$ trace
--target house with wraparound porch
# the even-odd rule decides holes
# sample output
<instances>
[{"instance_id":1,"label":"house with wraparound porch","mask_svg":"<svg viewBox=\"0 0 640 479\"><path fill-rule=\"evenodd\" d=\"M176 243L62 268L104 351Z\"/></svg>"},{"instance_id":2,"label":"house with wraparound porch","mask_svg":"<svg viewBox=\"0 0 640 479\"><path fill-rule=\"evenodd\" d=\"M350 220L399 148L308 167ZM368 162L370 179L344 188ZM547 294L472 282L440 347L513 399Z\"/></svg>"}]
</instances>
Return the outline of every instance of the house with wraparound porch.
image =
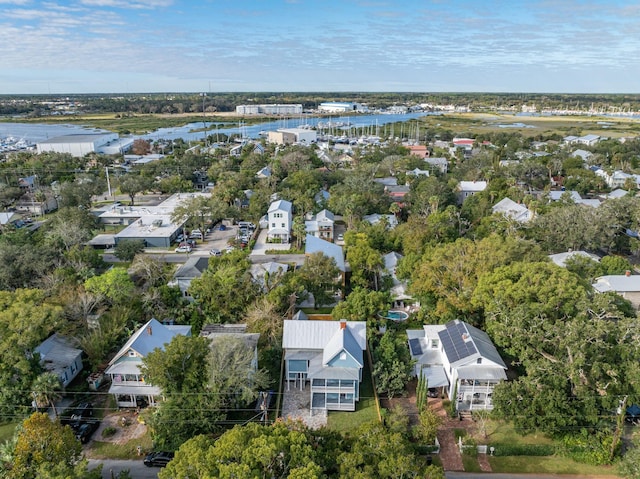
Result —
<instances>
[{"instance_id":1,"label":"house with wraparound porch","mask_svg":"<svg viewBox=\"0 0 640 479\"><path fill-rule=\"evenodd\" d=\"M152 318L135 332L113 358L104 374L112 381L108 393L113 395L118 407L140 407L148 405L155 405L157 399L161 394L160 388L147 383L140 369L144 357L157 348L163 350L168 343L177 335L191 336L191 325L171 325L163 324Z\"/></svg>"},{"instance_id":2,"label":"house with wraparound porch","mask_svg":"<svg viewBox=\"0 0 640 479\"><path fill-rule=\"evenodd\" d=\"M438 389L455 404L457 411L482 410L493 410L492 394L495 386L507 379L506 373L507 367L488 335L479 329L461 320L454 320L442 325L425 325L419 330L407 330L408 341L412 359L416 360L415 369L416 377L422 375L427 381L428 388Z\"/></svg>"}]
</instances>

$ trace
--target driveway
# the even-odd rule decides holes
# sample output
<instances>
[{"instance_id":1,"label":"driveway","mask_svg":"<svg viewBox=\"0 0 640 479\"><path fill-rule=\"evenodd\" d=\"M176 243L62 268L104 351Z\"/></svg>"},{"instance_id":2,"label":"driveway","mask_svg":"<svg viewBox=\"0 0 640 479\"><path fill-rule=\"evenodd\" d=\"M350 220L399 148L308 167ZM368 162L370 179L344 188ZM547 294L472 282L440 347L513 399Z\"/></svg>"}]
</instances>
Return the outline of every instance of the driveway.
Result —
<instances>
[{"instance_id":1,"label":"driveway","mask_svg":"<svg viewBox=\"0 0 640 479\"><path fill-rule=\"evenodd\" d=\"M287 243L283 244L279 243L267 243L267 235L268 231L266 229L262 229L259 234L254 247L249 256L262 256L267 255L267 250L272 250L287 251L291 249L291 244Z\"/></svg>"}]
</instances>

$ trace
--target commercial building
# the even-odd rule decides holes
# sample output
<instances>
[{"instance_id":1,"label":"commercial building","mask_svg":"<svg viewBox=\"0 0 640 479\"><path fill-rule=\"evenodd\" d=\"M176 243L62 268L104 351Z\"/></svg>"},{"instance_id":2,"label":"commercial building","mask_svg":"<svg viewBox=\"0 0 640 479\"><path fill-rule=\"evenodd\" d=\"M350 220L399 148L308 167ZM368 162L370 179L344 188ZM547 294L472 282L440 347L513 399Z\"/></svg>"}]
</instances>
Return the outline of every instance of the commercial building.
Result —
<instances>
[{"instance_id":1,"label":"commercial building","mask_svg":"<svg viewBox=\"0 0 640 479\"><path fill-rule=\"evenodd\" d=\"M303 108L301 104L261 104L259 105L240 105L236 106L236 114L243 115L297 115L302 114Z\"/></svg>"},{"instance_id":2,"label":"commercial building","mask_svg":"<svg viewBox=\"0 0 640 479\"><path fill-rule=\"evenodd\" d=\"M275 131L269 131L268 134L267 141L270 143L282 145L296 143L305 145L309 145L317 142L317 131L305 128L291 128L289 129L279 129Z\"/></svg>"},{"instance_id":3,"label":"commercial building","mask_svg":"<svg viewBox=\"0 0 640 479\"><path fill-rule=\"evenodd\" d=\"M74 134L61 136L48 139L45 141L37 143L37 153L49 152L68 153L75 157L82 157L89 153L117 154L121 154L130 149L133 143L133 138L119 138L118 133L106 132L101 133L89 134Z\"/></svg>"}]
</instances>

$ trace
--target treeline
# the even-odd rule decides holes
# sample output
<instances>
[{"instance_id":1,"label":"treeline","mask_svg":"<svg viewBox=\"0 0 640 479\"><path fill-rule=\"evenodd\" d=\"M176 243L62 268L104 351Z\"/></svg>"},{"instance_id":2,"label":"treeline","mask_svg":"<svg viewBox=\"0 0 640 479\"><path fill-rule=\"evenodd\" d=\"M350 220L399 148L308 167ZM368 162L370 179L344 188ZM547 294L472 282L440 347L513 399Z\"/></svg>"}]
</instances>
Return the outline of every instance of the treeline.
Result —
<instances>
[{"instance_id":1,"label":"treeline","mask_svg":"<svg viewBox=\"0 0 640 479\"><path fill-rule=\"evenodd\" d=\"M0 95L0 115L21 115L46 116L56 112L56 102L76 103L83 113L98 113L165 114L211 112L232 112L239 104L250 104L301 103L305 109L316 109L321 102L332 101L348 101L368 104L377 108L385 108L395 105L413 105L427 103L437 105L456 105L468 107L474 111L495 110L519 110L522 105L534 105L539 109L560 109L614 111L640 111L640 95L626 94L553 94L531 93L500 93L366 92L185 92L161 93L83 94L49 95Z\"/></svg>"}]
</instances>

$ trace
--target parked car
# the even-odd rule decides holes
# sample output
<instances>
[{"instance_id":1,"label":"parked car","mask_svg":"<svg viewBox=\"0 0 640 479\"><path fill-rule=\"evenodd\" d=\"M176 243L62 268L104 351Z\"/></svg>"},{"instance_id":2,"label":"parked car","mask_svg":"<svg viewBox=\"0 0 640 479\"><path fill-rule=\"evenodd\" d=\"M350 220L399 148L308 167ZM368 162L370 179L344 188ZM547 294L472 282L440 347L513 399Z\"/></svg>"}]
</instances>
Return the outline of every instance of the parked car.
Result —
<instances>
[{"instance_id":1,"label":"parked car","mask_svg":"<svg viewBox=\"0 0 640 479\"><path fill-rule=\"evenodd\" d=\"M100 423L97 419L81 423L75 430L75 436L82 444L86 444L90 439L94 432L98 429Z\"/></svg>"},{"instance_id":2,"label":"parked car","mask_svg":"<svg viewBox=\"0 0 640 479\"><path fill-rule=\"evenodd\" d=\"M202 240L204 239L204 235L198 230L199 231L195 231L191 232L190 237L190 239L198 239Z\"/></svg>"},{"instance_id":3,"label":"parked car","mask_svg":"<svg viewBox=\"0 0 640 479\"><path fill-rule=\"evenodd\" d=\"M225 253L230 253L234 251L236 248L234 246L230 245L228 246L227 246L225 250L227 252Z\"/></svg>"},{"instance_id":4,"label":"parked car","mask_svg":"<svg viewBox=\"0 0 640 479\"><path fill-rule=\"evenodd\" d=\"M215 256L221 256L222 254L222 252L218 249L215 248L210 250L210 255Z\"/></svg>"},{"instance_id":5,"label":"parked car","mask_svg":"<svg viewBox=\"0 0 640 479\"><path fill-rule=\"evenodd\" d=\"M337 235L337 240L339 241L343 241L344 239L344 235L341 233Z\"/></svg>"},{"instance_id":6,"label":"parked car","mask_svg":"<svg viewBox=\"0 0 640 479\"><path fill-rule=\"evenodd\" d=\"M154 452L147 455L144 460L144 464L148 467L164 467L172 460L174 456L174 452Z\"/></svg>"},{"instance_id":7,"label":"parked car","mask_svg":"<svg viewBox=\"0 0 640 479\"><path fill-rule=\"evenodd\" d=\"M88 402L84 402L77 405L70 417L70 422L79 422L92 416L93 414L93 407L92 403Z\"/></svg>"},{"instance_id":8,"label":"parked car","mask_svg":"<svg viewBox=\"0 0 640 479\"><path fill-rule=\"evenodd\" d=\"M180 246L175 249L176 254L177 253L190 253L192 250L191 246Z\"/></svg>"},{"instance_id":9,"label":"parked car","mask_svg":"<svg viewBox=\"0 0 640 479\"><path fill-rule=\"evenodd\" d=\"M225 231L227 229L225 225L224 224L220 224L218 228L220 232L221 231Z\"/></svg>"},{"instance_id":10,"label":"parked car","mask_svg":"<svg viewBox=\"0 0 640 479\"><path fill-rule=\"evenodd\" d=\"M183 241L185 238L186 237L182 234L180 234L176 237L176 241L179 242Z\"/></svg>"}]
</instances>

